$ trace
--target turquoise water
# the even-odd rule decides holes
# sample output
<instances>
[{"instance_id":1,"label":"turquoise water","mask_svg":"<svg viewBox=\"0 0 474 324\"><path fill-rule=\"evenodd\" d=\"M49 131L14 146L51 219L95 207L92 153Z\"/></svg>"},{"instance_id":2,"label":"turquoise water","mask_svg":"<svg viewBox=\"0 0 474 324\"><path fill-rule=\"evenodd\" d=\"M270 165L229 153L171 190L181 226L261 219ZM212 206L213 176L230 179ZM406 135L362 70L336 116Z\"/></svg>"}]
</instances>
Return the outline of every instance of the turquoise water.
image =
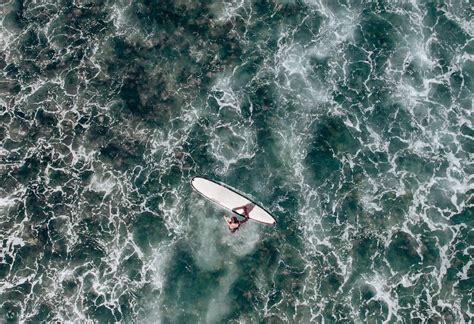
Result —
<instances>
[{"instance_id":1,"label":"turquoise water","mask_svg":"<svg viewBox=\"0 0 474 324\"><path fill-rule=\"evenodd\" d=\"M83 321L141 323L367 322L374 323L465 323L473 321L473 152L472 97L474 65L473 8L467 1L326 1L132 1L6 1L0 3L0 178L0 322ZM193 193L188 180L196 174L226 183L249 196L273 213L278 223L272 228L251 221L231 235L222 219L224 212Z\"/></svg>"}]
</instances>

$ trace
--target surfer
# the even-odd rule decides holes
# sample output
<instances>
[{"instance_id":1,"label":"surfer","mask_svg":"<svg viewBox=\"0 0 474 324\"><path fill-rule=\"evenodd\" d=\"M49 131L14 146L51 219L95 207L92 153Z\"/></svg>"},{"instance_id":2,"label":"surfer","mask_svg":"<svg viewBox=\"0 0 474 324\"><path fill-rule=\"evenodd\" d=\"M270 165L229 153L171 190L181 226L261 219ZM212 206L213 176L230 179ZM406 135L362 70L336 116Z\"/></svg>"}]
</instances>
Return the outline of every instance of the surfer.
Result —
<instances>
[{"instance_id":1,"label":"surfer","mask_svg":"<svg viewBox=\"0 0 474 324\"><path fill-rule=\"evenodd\" d=\"M248 221L249 217L249 213L248 206L246 205L244 206L238 207L231 210L236 212L237 210L241 209L243 210L243 214L238 213L244 217L244 219L239 221L236 216L232 216L230 219L224 215L224 219L226 222L230 231L233 233L244 223Z\"/></svg>"},{"instance_id":2,"label":"surfer","mask_svg":"<svg viewBox=\"0 0 474 324\"><path fill-rule=\"evenodd\" d=\"M236 216L233 216L229 219L228 217L224 216L224 218L227 224L230 231L230 232L234 233L239 228L241 224L245 223L248 219L249 218L244 218L243 220L239 221Z\"/></svg>"}]
</instances>

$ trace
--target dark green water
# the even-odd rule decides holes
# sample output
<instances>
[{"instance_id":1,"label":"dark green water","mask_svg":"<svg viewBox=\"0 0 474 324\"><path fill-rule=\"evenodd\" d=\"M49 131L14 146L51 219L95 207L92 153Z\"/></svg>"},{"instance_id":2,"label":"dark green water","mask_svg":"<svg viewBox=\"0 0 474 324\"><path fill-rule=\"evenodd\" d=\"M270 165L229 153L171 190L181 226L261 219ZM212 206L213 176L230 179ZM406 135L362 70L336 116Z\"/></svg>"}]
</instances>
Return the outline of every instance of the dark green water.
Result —
<instances>
[{"instance_id":1,"label":"dark green water","mask_svg":"<svg viewBox=\"0 0 474 324\"><path fill-rule=\"evenodd\" d=\"M473 140L472 97L474 68L473 7L466 1L380 1L370 0L348 1L144 1L5 1L0 4L0 265L0 322L32 322L221 323L289 322L460 323L473 321ZM192 192L189 179L198 174L229 184L252 197L275 215L278 224L272 228L250 222L231 235L222 220L223 212Z\"/></svg>"}]
</instances>

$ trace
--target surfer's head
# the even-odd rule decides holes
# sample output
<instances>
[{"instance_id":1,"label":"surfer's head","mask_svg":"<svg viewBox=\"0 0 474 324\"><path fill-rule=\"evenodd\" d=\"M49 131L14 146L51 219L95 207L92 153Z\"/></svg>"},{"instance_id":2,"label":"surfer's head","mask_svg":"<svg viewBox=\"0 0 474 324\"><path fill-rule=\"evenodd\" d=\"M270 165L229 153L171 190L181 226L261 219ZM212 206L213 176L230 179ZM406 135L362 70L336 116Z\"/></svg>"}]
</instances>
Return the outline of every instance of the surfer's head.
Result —
<instances>
[{"instance_id":1,"label":"surfer's head","mask_svg":"<svg viewBox=\"0 0 474 324\"><path fill-rule=\"evenodd\" d=\"M238 223L238 220L236 216L233 216L231 219L232 223Z\"/></svg>"}]
</instances>

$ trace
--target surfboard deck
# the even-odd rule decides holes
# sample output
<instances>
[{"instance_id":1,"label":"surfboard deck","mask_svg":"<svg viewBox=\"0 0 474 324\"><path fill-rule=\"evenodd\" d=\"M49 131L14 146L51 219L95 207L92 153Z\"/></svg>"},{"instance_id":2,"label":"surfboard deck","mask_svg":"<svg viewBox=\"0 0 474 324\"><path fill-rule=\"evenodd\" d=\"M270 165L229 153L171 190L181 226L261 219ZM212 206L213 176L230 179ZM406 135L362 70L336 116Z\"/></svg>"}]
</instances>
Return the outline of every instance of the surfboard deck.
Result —
<instances>
[{"instance_id":1,"label":"surfboard deck","mask_svg":"<svg viewBox=\"0 0 474 324\"><path fill-rule=\"evenodd\" d=\"M243 215L233 210L239 207L247 206L249 219L268 225L272 225L276 223L276 221L270 213L253 201L226 185L218 182L201 177L193 177L191 180L191 184L194 190L210 201L219 206L241 216Z\"/></svg>"}]
</instances>

